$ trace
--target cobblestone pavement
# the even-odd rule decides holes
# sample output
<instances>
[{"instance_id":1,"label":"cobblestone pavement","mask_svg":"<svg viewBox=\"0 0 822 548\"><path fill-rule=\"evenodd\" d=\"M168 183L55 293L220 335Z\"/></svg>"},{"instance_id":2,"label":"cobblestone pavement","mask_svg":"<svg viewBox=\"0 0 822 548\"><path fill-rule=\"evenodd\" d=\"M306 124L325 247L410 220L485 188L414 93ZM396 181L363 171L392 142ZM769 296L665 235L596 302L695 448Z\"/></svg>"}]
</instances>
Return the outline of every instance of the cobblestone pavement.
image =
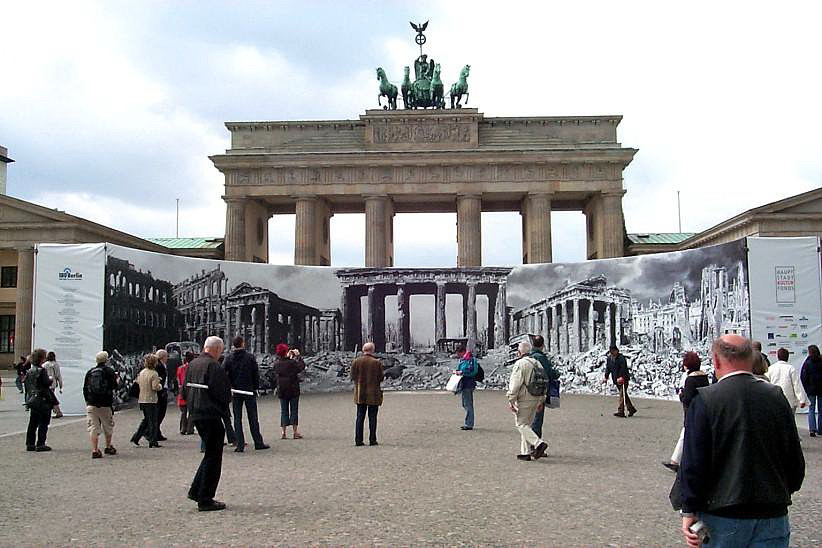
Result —
<instances>
[{"instance_id":1,"label":"cobblestone pavement","mask_svg":"<svg viewBox=\"0 0 822 548\"><path fill-rule=\"evenodd\" d=\"M260 400L262 431L273 450L235 454L227 447L218 497L229 505L225 512L202 513L184 496L200 457L197 437L176 434L178 411L170 407L163 431L170 438L161 449L136 448L127 443L140 418L135 410L118 413L114 440L120 454L92 462L83 423L77 422L50 430L51 453L26 453L22 434L0 438L2 511L0 515L0 545L85 544L173 545L178 544L368 544L391 545L432 544L500 544L652 546L681 544L678 518L666 500L673 476L659 464L671 452L681 421L681 407L675 402L637 399L638 415L628 420L612 417L617 400L586 396L564 396L561 410L549 410L546 421L549 457L533 463L516 461L519 439L501 392L476 392L477 428L471 432L459 431L462 413L457 396L440 393L387 393L380 415L380 447L354 447L351 393L303 396L300 408L304 440L279 440L277 401L269 396ZM818 518L822 509L822 438L809 439L804 429L803 444L809 467L803 490L795 496L791 514L794 545L820 545Z\"/></svg>"}]
</instances>

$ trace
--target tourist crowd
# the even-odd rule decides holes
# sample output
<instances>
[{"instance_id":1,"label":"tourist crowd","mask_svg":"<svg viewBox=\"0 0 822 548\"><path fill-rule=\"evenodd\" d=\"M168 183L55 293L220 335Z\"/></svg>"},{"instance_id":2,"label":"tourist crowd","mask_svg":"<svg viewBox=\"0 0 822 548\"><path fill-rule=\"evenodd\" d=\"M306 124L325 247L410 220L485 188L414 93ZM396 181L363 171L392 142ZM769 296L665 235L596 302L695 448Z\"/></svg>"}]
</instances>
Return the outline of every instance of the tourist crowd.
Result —
<instances>
[{"instance_id":1,"label":"tourist crowd","mask_svg":"<svg viewBox=\"0 0 822 548\"><path fill-rule=\"evenodd\" d=\"M712 343L711 358L714 367L713 384L695 352L685 352L682 362L683 375L679 393L685 418L672 456L662 463L677 474L670 501L681 511L684 540L693 547L708 540L715 546L787 546L791 535L786 510L804 478L804 460L794 416L797 408L808 407L809 435L814 438L822 425L819 418L822 389L822 359L817 345L811 345L799 373L788 361L789 351L779 348L776 363L770 364L760 347L739 335L724 335ZM224 439L239 453L245 450L243 411L244 407L255 450L269 449L261 434L256 400L260 384L260 371L254 355L245 349L243 337L236 337L228 354L220 337L208 337L199 356L187 351L169 379L169 355L164 349L144 357L143 367L128 393L138 399L143 418L130 441L137 446L144 437L152 449L166 439L161 430L170 391L175 392L180 413L179 434L190 435L196 429L201 439L202 459L187 494L204 511L225 509L225 504L214 499L221 474ZM505 395L520 438L519 461L534 461L547 456L548 446L542 429L546 407L557 406L559 373L544 350L544 339L538 335L519 343ZM56 391L62 392L63 380L55 354L38 348L18 364L16 384L30 413L25 449L37 452L51 451L46 440L51 415L62 416ZM122 381L108 364L109 354L103 350L96 355L96 365L86 373L83 386L92 459L118 454L112 443L114 393ZM377 419L383 396L384 368L371 342L367 342L351 365L355 407L354 445L365 446L365 421L368 417L368 445L378 446ZM281 406L281 438L286 439L289 426L294 439L302 438L299 428L300 375L306 367L299 350L279 343L275 368L277 393ZM485 373L470 349L458 351L453 390L460 395L465 414L461 430L470 432L475 426L473 392ZM638 413L629 396L630 371L627 359L612 345L605 360L603 384L612 381L620 397L615 417L626 418ZM105 441L101 452L99 444L101 433Z\"/></svg>"}]
</instances>

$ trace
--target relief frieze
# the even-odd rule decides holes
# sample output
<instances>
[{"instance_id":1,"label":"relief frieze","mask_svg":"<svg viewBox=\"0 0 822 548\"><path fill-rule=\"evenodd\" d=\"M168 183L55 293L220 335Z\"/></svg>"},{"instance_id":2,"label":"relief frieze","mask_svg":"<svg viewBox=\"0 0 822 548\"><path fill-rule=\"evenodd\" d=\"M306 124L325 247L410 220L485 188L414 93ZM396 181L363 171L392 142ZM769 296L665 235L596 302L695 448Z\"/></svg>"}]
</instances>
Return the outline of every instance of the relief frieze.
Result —
<instances>
[{"instance_id":1,"label":"relief frieze","mask_svg":"<svg viewBox=\"0 0 822 548\"><path fill-rule=\"evenodd\" d=\"M471 130L470 125L452 123L448 124L397 124L379 125L373 127L373 144L425 144L448 143L462 143L467 144L471 142Z\"/></svg>"}]
</instances>

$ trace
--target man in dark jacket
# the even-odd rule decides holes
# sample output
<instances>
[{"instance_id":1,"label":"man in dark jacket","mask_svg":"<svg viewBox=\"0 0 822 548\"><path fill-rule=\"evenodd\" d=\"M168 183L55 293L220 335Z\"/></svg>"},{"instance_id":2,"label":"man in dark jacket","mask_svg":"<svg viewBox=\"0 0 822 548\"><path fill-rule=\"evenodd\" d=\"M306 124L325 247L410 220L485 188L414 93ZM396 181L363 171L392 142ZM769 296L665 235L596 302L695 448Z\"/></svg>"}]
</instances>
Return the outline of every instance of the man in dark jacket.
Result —
<instances>
[{"instance_id":1,"label":"man in dark jacket","mask_svg":"<svg viewBox=\"0 0 822 548\"><path fill-rule=\"evenodd\" d=\"M609 375L613 382L618 387L620 397L618 409L614 416L625 418L625 411L626 405L628 410L628 417L633 416L637 411L633 405L628 394L628 387L630 378L630 374L625 356L620 353L617 345L611 345L606 363L605 376L603 383L607 383Z\"/></svg>"},{"instance_id":2,"label":"man in dark jacket","mask_svg":"<svg viewBox=\"0 0 822 548\"><path fill-rule=\"evenodd\" d=\"M554 367L552 362L544 352L544 337L537 335L532 340L533 347L530 355L540 363L544 370L550 381L554 381L558 380L560 376ZM539 406L531 427L538 437L542 438L542 431L545 409L545 404L549 402L550 396L547 392L545 402Z\"/></svg>"},{"instance_id":3,"label":"man in dark jacket","mask_svg":"<svg viewBox=\"0 0 822 548\"><path fill-rule=\"evenodd\" d=\"M26 438L26 445L27 451L43 452L52 450L45 444L54 400L54 396L50 389L52 382L42 365L48 355L44 349L35 349L30 356L30 367L26 373L24 380L25 398L26 407L29 409L30 415Z\"/></svg>"},{"instance_id":4,"label":"man in dark jacket","mask_svg":"<svg viewBox=\"0 0 822 548\"><path fill-rule=\"evenodd\" d=\"M225 432L223 425L223 418L228 416L230 396L230 384L224 370L217 360L223 350L223 341L219 337L209 336L204 343L204 352L190 363L186 373L185 384L185 398L190 410L190 416L204 444L204 453L203 458L188 492L188 498L197 502L199 511L225 510L225 503L214 500L221 473L223 439Z\"/></svg>"},{"instance_id":5,"label":"man in dark jacket","mask_svg":"<svg viewBox=\"0 0 822 548\"><path fill-rule=\"evenodd\" d=\"M96 354L96 366L87 372L84 379L83 390L86 407L93 459L102 458L103 454L98 448L99 436L102 431L105 438L105 444L104 452L108 455L116 455L116 450L112 444L112 438L114 425L113 414L113 392L117 387L119 383L116 372L106 364L109 358L108 352L102 351Z\"/></svg>"},{"instance_id":6,"label":"man in dark jacket","mask_svg":"<svg viewBox=\"0 0 822 548\"><path fill-rule=\"evenodd\" d=\"M255 444L255 449L260 450L271 448L263 440L260 431L256 399L256 392L259 387L259 369L255 357L244 349L244 340L242 336L237 336L232 340L233 351L224 360L223 365L229 380L232 391L232 402L236 443L235 452L243 452L245 447L242 419L244 403L247 413L251 434Z\"/></svg>"},{"instance_id":7,"label":"man in dark jacket","mask_svg":"<svg viewBox=\"0 0 822 548\"><path fill-rule=\"evenodd\" d=\"M691 401L686 418L683 458L679 470L682 498L682 529L687 545L696 547L700 545L699 537L690 531L690 526L700 519L706 526L713 545L724 546L788 546L790 534L787 509L791 502L791 494L801 487L804 476L805 464L792 411L780 388L752 376L753 354L750 340L729 333L714 341L712 351L718 382L710 386L698 389L698 395Z\"/></svg>"}]
</instances>

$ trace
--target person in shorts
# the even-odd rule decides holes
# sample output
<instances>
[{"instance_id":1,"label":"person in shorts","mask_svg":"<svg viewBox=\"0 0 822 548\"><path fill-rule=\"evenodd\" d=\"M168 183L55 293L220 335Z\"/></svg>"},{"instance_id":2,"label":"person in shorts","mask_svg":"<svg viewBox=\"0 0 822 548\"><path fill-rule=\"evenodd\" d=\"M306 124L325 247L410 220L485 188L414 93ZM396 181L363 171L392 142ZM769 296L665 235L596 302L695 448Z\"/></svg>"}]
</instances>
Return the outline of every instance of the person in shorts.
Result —
<instances>
[{"instance_id":1,"label":"person in shorts","mask_svg":"<svg viewBox=\"0 0 822 548\"><path fill-rule=\"evenodd\" d=\"M113 369L106 364L109 358L108 352L102 351L96 354L96 366L88 371L84 379L83 392L87 407L88 428L92 449L92 459L102 458L103 454L98 448L100 434L104 434L105 440L104 452L108 455L116 455L116 450L112 444L112 437L114 425L113 414L113 393L118 385L118 378Z\"/></svg>"}]
</instances>

